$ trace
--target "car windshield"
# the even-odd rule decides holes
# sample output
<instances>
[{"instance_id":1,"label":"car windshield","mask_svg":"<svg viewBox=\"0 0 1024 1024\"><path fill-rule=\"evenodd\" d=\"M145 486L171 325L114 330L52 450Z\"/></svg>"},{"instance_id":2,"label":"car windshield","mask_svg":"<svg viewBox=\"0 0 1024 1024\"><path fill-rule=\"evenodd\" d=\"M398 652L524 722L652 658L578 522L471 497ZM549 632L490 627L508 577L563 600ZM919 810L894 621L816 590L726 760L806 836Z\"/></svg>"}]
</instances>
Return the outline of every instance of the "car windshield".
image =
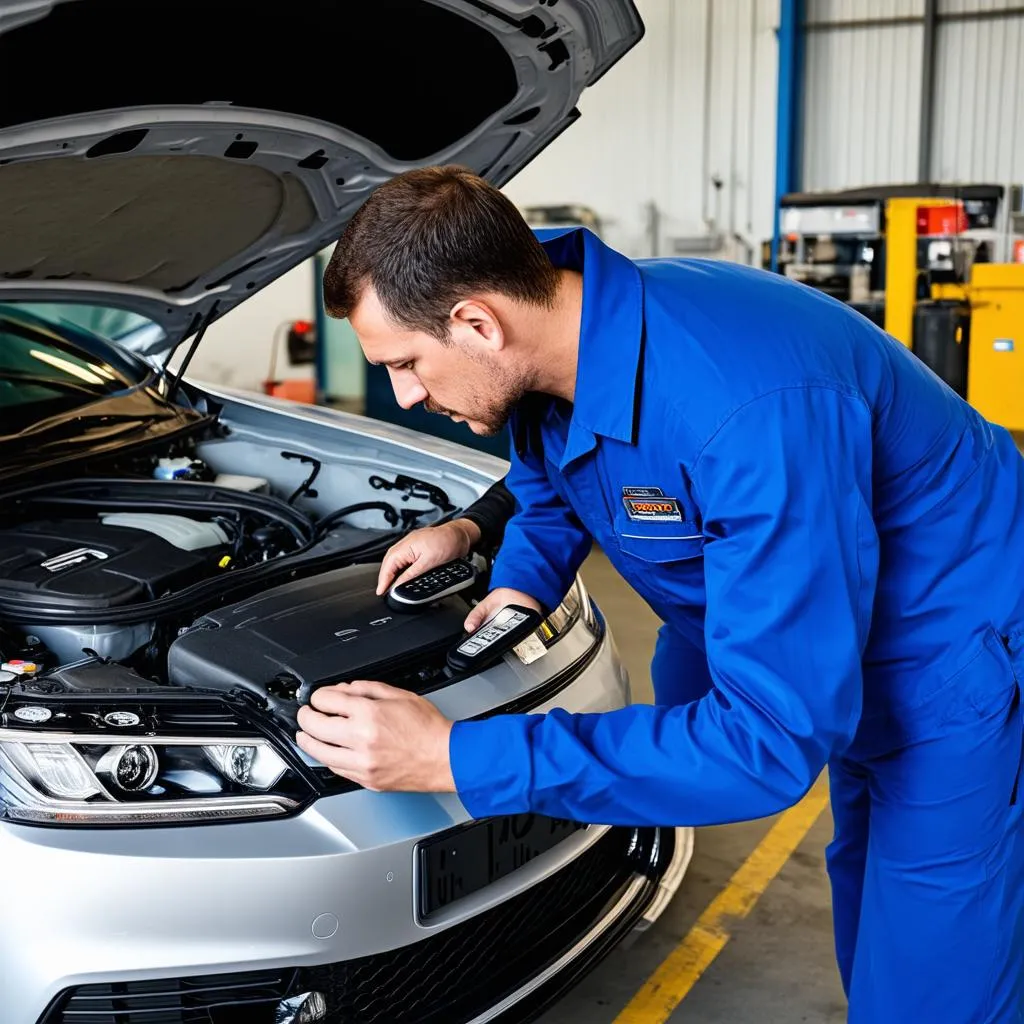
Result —
<instances>
[{"instance_id":1,"label":"car windshield","mask_svg":"<svg viewBox=\"0 0 1024 1024\"><path fill-rule=\"evenodd\" d=\"M0 307L0 416L6 429L14 428L130 390L144 382L147 370L103 343L105 339L144 327L149 321L135 315L88 306L72 307L74 319L65 314L66 307L37 304L11 304ZM88 323L93 328L93 335L83 331Z\"/></svg>"},{"instance_id":2,"label":"car windshield","mask_svg":"<svg viewBox=\"0 0 1024 1024\"><path fill-rule=\"evenodd\" d=\"M115 341L126 337L144 328L151 328L155 326L151 320L140 314L118 308L80 303L16 303L16 308L30 313L52 324L68 324L85 330L106 340Z\"/></svg>"}]
</instances>

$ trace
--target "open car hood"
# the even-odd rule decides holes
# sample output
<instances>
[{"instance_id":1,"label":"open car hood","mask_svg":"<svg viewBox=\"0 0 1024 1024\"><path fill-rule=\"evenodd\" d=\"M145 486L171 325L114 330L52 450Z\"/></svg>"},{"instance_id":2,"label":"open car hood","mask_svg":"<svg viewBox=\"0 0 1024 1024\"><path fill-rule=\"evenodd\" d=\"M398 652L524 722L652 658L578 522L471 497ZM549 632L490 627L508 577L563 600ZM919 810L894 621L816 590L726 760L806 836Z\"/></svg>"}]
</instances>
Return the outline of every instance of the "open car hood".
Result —
<instances>
[{"instance_id":1,"label":"open car hood","mask_svg":"<svg viewBox=\"0 0 1024 1024\"><path fill-rule=\"evenodd\" d=\"M631 0L304 0L254 5L215 0L0 0L0 62L6 95L0 114L0 301L81 302L118 306L151 318L165 333L141 332L125 343L147 358L161 358L189 336L216 303L215 318L336 239L352 214L379 183L414 166L461 163L501 186L576 118L578 95L642 37L642 25Z\"/></svg>"}]
</instances>

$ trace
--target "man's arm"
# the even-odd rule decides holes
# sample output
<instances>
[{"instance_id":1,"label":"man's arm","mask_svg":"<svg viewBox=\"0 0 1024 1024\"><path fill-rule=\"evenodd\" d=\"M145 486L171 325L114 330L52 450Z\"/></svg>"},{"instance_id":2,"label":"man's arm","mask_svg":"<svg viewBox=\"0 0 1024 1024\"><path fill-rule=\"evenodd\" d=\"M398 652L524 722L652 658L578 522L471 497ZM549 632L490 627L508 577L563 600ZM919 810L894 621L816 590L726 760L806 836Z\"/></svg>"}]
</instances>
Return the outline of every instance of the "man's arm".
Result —
<instances>
[{"instance_id":1,"label":"man's arm","mask_svg":"<svg viewBox=\"0 0 1024 1024\"><path fill-rule=\"evenodd\" d=\"M510 589L523 592L535 598L546 612L550 612L561 602L592 546L592 539L572 510L555 490L548 478L541 458L531 453L521 457L513 450L506 484L515 502L516 511L505 527L504 537L491 574L491 590Z\"/></svg>"},{"instance_id":2,"label":"man's arm","mask_svg":"<svg viewBox=\"0 0 1024 1024\"><path fill-rule=\"evenodd\" d=\"M454 723L448 750L457 791L474 817L529 811L598 823L702 825L755 818L777 812L801 799L831 755L849 742L858 724L862 697L861 659L868 633L877 572L878 544L871 513L871 415L859 397L826 386L783 389L762 397L735 412L703 449L693 476L704 514L707 609L704 638L714 688L699 701L677 707L634 706L605 714L570 714L563 711Z\"/></svg>"},{"instance_id":3,"label":"man's arm","mask_svg":"<svg viewBox=\"0 0 1024 1024\"><path fill-rule=\"evenodd\" d=\"M439 525L420 528L409 533L389 549L381 563L376 592L381 595L390 587L416 577L434 567L467 555L475 549L482 548L486 551L492 551L500 545L505 526L514 509L513 500L502 479L493 484L485 493L467 508L461 517Z\"/></svg>"}]
</instances>

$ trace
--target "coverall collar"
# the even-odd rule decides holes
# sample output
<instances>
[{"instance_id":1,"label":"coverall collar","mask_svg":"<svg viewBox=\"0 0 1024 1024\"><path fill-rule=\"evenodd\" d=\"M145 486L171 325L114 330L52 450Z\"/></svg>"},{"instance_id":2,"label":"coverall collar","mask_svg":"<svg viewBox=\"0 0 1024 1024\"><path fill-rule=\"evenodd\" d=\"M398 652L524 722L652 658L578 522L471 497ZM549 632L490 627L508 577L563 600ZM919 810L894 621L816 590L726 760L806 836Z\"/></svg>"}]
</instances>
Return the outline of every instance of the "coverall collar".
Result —
<instances>
[{"instance_id":1,"label":"coverall collar","mask_svg":"<svg viewBox=\"0 0 1024 1024\"><path fill-rule=\"evenodd\" d=\"M639 376L643 335L643 289L640 271L630 260L608 247L587 228L536 231L553 265L583 271L583 293L577 376L572 414L565 446L559 465L560 469L595 448L597 435L631 443L635 443L637 406L639 401ZM523 419L531 419L531 413L526 410Z\"/></svg>"}]
</instances>

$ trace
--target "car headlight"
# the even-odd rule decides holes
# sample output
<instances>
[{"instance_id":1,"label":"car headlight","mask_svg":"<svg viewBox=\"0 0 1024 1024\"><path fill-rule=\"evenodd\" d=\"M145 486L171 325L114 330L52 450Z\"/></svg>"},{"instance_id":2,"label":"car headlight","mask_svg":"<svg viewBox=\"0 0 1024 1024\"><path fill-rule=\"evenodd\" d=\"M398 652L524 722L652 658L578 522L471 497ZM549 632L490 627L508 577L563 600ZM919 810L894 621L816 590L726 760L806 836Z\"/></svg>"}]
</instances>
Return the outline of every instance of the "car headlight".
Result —
<instances>
[{"instance_id":1,"label":"car headlight","mask_svg":"<svg viewBox=\"0 0 1024 1024\"><path fill-rule=\"evenodd\" d=\"M21 699L9 701L0 716L0 817L16 822L63 825L146 825L195 823L279 816L295 809L313 794L308 781L262 735L219 735L199 726L197 735L174 734L161 729L161 716L156 708L124 705L83 708L80 704ZM200 722L202 717L178 716L177 720Z\"/></svg>"},{"instance_id":2,"label":"car headlight","mask_svg":"<svg viewBox=\"0 0 1024 1024\"><path fill-rule=\"evenodd\" d=\"M525 664L530 664L540 658L563 636L581 622L589 634L591 650L604 631L582 581L578 576L560 604L546 617L539 624L534 632L515 645L514 649L519 659Z\"/></svg>"},{"instance_id":3,"label":"car headlight","mask_svg":"<svg viewBox=\"0 0 1024 1024\"><path fill-rule=\"evenodd\" d=\"M592 602L581 578L577 576L574 582L560 604L541 624L537 631L546 643L552 642L572 628L577 622L582 620L590 632L597 636L601 631Z\"/></svg>"}]
</instances>

